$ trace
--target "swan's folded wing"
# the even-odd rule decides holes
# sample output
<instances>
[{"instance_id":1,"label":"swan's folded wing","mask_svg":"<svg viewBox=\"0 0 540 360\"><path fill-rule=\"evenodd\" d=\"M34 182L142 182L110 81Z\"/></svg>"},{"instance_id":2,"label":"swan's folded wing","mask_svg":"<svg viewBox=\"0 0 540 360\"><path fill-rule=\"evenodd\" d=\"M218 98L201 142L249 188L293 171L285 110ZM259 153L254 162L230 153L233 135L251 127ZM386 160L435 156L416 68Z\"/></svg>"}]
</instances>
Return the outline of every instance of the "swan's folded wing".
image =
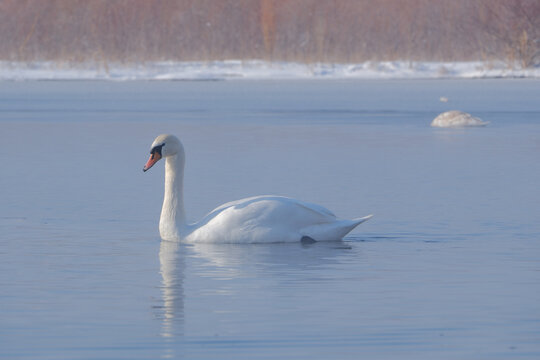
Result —
<instances>
[{"instance_id":1,"label":"swan's folded wing","mask_svg":"<svg viewBox=\"0 0 540 360\"><path fill-rule=\"evenodd\" d=\"M329 241L340 240L357 226L362 223L370 219L373 215L369 215L364 217L351 220L339 220L332 222L320 224L313 225L305 228L301 231L302 236L307 236L317 241Z\"/></svg>"}]
</instances>

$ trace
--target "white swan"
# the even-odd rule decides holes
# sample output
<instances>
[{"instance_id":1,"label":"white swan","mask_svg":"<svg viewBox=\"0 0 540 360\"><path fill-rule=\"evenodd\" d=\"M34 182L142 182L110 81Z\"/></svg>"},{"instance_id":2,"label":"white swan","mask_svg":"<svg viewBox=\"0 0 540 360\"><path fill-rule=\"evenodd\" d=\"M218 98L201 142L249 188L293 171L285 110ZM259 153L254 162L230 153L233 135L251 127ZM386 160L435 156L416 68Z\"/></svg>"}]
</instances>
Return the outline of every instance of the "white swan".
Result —
<instances>
[{"instance_id":1,"label":"white swan","mask_svg":"<svg viewBox=\"0 0 540 360\"><path fill-rule=\"evenodd\" d=\"M476 117L473 117L471 114L460 111L454 110L445 112L439 115L432 121L431 126L434 127L466 127L485 126L490 122L484 121Z\"/></svg>"},{"instance_id":2,"label":"white swan","mask_svg":"<svg viewBox=\"0 0 540 360\"><path fill-rule=\"evenodd\" d=\"M256 243L271 242L283 242L340 240L359 224L369 219L372 215L352 220L341 220L328 210L320 206L284 197L267 195L248 198L227 203L215 209L198 222L193 224L187 224L183 201L183 177L185 158L183 146L176 136L164 134L157 137L151 146L150 157L142 171L148 171L161 157L165 158L165 187L164 198L159 225L160 236L163 240L194 242Z\"/></svg>"}]
</instances>

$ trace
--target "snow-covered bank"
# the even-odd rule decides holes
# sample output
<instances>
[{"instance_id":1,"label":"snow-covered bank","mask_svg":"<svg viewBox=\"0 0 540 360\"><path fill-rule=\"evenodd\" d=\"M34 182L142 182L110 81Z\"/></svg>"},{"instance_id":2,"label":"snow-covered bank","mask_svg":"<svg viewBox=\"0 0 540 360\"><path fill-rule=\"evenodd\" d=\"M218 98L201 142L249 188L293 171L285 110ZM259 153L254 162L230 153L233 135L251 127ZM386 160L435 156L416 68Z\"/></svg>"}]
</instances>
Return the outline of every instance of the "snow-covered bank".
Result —
<instances>
[{"instance_id":1,"label":"snow-covered bank","mask_svg":"<svg viewBox=\"0 0 540 360\"><path fill-rule=\"evenodd\" d=\"M99 63L77 64L64 64L49 62L20 63L16 62L0 62L0 80L168 80L251 79L429 79L452 78L540 78L540 67L526 69L512 68L503 63L486 62L410 62L406 61L386 62L368 62L356 64L308 64L279 62L226 60L228 61L198 62L156 62L136 64Z\"/></svg>"}]
</instances>

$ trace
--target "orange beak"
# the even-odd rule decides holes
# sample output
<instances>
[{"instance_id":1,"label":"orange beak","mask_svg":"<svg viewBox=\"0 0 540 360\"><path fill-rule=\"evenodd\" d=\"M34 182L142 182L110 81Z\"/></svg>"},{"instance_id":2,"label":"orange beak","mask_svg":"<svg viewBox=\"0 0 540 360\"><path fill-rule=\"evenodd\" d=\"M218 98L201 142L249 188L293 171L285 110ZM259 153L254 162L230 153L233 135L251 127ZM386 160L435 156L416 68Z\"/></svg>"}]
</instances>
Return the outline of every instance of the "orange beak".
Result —
<instances>
[{"instance_id":1,"label":"orange beak","mask_svg":"<svg viewBox=\"0 0 540 360\"><path fill-rule=\"evenodd\" d=\"M145 172L151 168L156 162L160 160L162 156L157 152L153 152L150 156L150 157L146 164L143 168L144 173Z\"/></svg>"}]
</instances>

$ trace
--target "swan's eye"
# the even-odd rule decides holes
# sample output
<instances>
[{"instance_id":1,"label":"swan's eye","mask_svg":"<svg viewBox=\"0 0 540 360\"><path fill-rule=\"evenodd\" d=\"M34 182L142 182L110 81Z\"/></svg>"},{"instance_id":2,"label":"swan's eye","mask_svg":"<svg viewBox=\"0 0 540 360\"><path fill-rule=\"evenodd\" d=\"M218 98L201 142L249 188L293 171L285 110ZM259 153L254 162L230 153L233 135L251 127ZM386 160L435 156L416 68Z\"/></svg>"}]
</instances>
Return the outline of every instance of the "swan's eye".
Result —
<instances>
[{"instance_id":1,"label":"swan's eye","mask_svg":"<svg viewBox=\"0 0 540 360\"><path fill-rule=\"evenodd\" d=\"M164 142L163 144L156 146L153 148L152 148L150 152L153 160L154 156L156 153L159 154L160 158L162 157L162 148L165 144Z\"/></svg>"}]
</instances>

